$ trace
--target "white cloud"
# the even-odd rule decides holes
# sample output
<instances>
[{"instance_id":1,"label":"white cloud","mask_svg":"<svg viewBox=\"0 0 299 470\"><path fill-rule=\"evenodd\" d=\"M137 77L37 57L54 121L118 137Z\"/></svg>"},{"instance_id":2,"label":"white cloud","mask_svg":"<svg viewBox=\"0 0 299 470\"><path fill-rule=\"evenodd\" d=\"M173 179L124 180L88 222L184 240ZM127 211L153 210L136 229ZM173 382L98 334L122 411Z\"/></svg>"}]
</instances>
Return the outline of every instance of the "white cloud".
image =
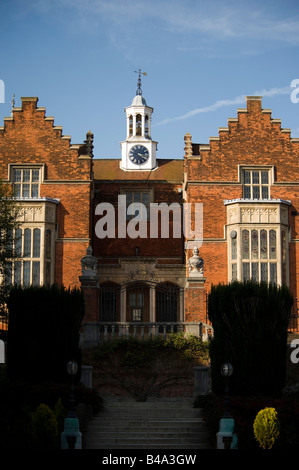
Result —
<instances>
[{"instance_id":1,"label":"white cloud","mask_svg":"<svg viewBox=\"0 0 299 470\"><path fill-rule=\"evenodd\" d=\"M145 27L145 33L151 35L151 28L146 29L145 24L153 22L157 25L159 33L172 33L190 35L195 40L195 35L206 36L212 39L246 38L276 40L283 42L299 43L299 15L292 17L292 13L288 7L287 2L274 16L274 9L269 12L269 7L259 2L238 2L237 6L234 2L216 0L212 2L187 0L90 0L32 0L27 3L26 7L47 15L51 12L60 16L63 9L68 11L64 17L66 22L75 21L88 27L88 21L92 29L96 24L104 21L112 30L116 25L125 29L128 24L134 24L135 28L139 26ZM291 16L286 16L287 12Z\"/></svg>"},{"instance_id":2,"label":"white cloud","mask_svg":"<svg viewBox=\"0 0 299 470\"><path fill-rule=\"evenodd\" d=\"M165 119L156 124L156 126L167 124L175 121L188 119L198 114L206 113L215 111L223 107L234 105L243 104L245 99L245 95L241 95L231 99L219 100L212 104L208 106L194 109L180 116ZM271 97L279 95L290 94L292 89L288 86L288 87L265 89L259 91L255 91L252 95L257 96Z\"/></svg>"}]
</instances>

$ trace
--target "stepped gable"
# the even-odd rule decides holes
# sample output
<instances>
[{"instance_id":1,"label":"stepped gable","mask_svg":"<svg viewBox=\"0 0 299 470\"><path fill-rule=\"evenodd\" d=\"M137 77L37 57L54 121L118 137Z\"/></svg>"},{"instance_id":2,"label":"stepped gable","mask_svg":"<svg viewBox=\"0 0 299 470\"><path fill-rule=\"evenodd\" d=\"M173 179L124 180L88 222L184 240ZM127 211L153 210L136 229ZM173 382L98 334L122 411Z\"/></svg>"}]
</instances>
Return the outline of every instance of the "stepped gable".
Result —
<instances>
[{"instance_id":1,"label":"stepped gable","mask_svg":"<svg viewBox=\"0 0 299 470\"><path fill-rule=\"evenodd\" d=\"M187 179L206 181L237 181L238 176L237 172L231 172L231 168L242 164L247 165L253 164L273 165L274 161L277 169L277 181L293 181L295 172L299 170L299 138L292 138L290 129L282 128L280 119L273 119L271 109L262 109L262 96L246 96L247 109L237 109L237 118L228 118L228 127L219 127L217 137L210 137L209 144L192 143L192 137L188 132L185 136L185 163L188 170Z\"/></svg>"},{"instance_id":2,"label":"stepped gable","mask_svg":"<svg viewBox=\"0 0 299 470\"><path fill-rule=\"evenodd\" d=\"M46 108L37 106L38 97L21 97L22 107L13 107L12 112L10 117L4 117L4 124L0 129L0 167L5 168L6 163L20 161L23 163L43 163L47 161L48 170L47 178L52 179L90 179L90 174L89 169L92 156L89 143L89 132L85 142L78 144L71 144L71 136L62 134L62 126L58 126L54 125L54 117L50 116L46 118ZM84 169L88 171L84 176ZM7 175L0 175L2 177L7 177Z\"/></svg>"}]
</instances>

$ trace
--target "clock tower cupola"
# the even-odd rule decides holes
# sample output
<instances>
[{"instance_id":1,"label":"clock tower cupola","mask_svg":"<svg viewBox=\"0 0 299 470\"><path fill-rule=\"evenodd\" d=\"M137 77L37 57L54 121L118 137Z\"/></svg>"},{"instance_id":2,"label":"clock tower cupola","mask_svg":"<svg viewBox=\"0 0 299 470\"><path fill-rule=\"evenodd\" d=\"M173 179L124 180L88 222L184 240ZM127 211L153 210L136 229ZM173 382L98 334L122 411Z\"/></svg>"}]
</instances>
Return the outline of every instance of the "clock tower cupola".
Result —
<instances>
[{"instance_id":1,"label":"clock tower cupola","mask_svg":"<svg viewBox=\"0 0 299 470\"><path fill-rule=\"evenodd\" d=\"M151 117L153 112L153 108L147 106L146 99L142 96L141 83L141 69L138 72L138 79L136 95L133 100L131 105L125 108L126 119L127 121L127 136L125 141L121 142L122 156L120 167L125 170L153 170L156 166L156 158L157 142L153 141L151 137Z\"/></svg>"}]
</instances>

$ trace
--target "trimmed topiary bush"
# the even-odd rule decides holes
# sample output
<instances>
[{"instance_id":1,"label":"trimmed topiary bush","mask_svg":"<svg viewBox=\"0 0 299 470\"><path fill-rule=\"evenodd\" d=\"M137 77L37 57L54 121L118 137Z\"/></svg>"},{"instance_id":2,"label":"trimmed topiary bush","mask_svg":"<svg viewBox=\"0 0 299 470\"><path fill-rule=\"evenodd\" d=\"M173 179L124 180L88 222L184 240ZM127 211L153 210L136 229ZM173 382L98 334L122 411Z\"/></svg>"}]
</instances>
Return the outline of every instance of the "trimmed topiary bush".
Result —
<instances>
[{"instance_id":1,"label":"trimmed topiary bush","mask_svg":"<svg viewBox=\"0 0 299 470\"><path fill-rule=\"evenodd\" d=\"M49 449L58 447L58 437L59 437L57 421L55 417L54 413L48 406L44 404L40 404L37 408L33 414L32 419L33 430L36 441L42 448L47 448Z\"/></svg>"},{"instance_id":2,"label":"trimmed topiary bush","mask_svg":"<svg viewBox=\"0 0 299 470\"><path fill-rule=\"evenodd\" d=\"M256 417L253 425L254 433L255 437L259 444L262 449L271 449L279 435L280 431L280 425L278 417L277 412L274 408L270 407L266 407L258 413Z\"/></svg>"}]
</instances>

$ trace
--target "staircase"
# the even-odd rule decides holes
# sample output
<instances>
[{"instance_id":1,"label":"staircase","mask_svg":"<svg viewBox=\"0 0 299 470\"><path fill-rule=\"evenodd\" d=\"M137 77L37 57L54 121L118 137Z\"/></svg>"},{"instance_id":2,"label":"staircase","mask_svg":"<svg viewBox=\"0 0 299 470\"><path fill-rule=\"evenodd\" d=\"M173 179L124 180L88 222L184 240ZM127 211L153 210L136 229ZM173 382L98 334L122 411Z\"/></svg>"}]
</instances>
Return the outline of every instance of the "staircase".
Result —
<instances>
[{"instance_id":1,"label":"staircase","mask_svg":"<svg viewBox=\"0 0 299 470\"><path fill-rule=\"evenodd\" d=\"M188 399L156 399L146 402L125 401L113 398L105 400L105 409L90 421L83 439L83 449L205 449L209 449L208 436L205 424L201 416L201 410L192 408L192 400Z\"/></svg>"}]
</instances>

